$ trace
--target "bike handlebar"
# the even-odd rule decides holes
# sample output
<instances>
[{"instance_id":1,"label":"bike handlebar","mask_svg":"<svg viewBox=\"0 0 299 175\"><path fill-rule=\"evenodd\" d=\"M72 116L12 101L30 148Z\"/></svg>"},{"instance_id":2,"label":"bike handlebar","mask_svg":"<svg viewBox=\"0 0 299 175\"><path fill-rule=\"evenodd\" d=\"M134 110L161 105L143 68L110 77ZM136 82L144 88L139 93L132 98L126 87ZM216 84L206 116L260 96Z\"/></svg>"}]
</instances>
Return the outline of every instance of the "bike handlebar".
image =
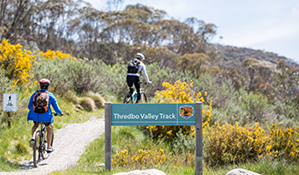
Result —
<instances>
[{"instance_id":1,"label":"bike handlebar","mask_svg":"<svg viewBox=\"0 0 299 175\"><path fill-rule=\"evenodd\" d=\"M152 82L138 82L141 84L150 84Z\"/></svg>"},{"instance_id":2,"label":"bike handlebar","mask_svg":"<svg viewBox=\"0 0 299 175\"><path fill-rule=\"evenodd\" d=\"M54 116L60 115L58 116L63 116L65 114L61 113L63 114L52 113L54 114Z\"/></svg>"}]
</instances>

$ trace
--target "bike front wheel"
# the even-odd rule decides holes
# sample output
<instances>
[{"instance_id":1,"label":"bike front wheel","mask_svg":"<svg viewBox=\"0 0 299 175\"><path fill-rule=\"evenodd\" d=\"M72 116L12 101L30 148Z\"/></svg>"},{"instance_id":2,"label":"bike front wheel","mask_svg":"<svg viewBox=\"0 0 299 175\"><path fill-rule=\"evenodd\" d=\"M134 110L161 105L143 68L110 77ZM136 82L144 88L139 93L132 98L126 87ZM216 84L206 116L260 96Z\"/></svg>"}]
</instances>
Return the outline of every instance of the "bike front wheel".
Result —
<instances>
[{"instance_id":1,"label":"bike front wheel","mask_svg":"<svg viewBox=\"0 0 299 175\"><path fill-rule=\"evenodd\" d=\"M47 147L48 148L47 144L48 146L47 142L44 142L43 145L42 154L41 155L43 159L47 159L50 155L51 154L46 151ZM51 143L51 147L53 147L54 133L52 135Z\"/></svg>"},{"instance_id":2,"label":"bike front wheel","mask_svg":"<svg viewBox=\"0 0 299 175\"><path fill-rule=\"evenodd\" d=\"M127 93L124 98L123 104L124 103L132 103L132 97L130 93Z\"/></svg>"},{"instance_id":3,"label":"bike front wheel","mask_svg":"<svg viewBox=\"0 0 299 175\"><path fill-rule=\"evenodd\" d=\"M39 141L40 137L40 132L38 131L35 136L35 140L33 148L33 161L34 167L38 167L39 153L39 147L40 139Z\"/></svg>"},{"instance_id":4,"label":"bike front wheel","mask_svg":"<svg viewBox=\"0 0 299 175\"><path fill-rule=\"evenodd\" d=\"M141 92L140 96L140 100L137 102L142 103L147 103L147 97L145 93L143 92Z\"/></svg>"},{"instance_id":5,"label":"bike front wheel","mask_svg":"<svg viewBox=\"0 0 299 175\"><path fill-rule=\"evenodd\" d=\"M46 151L47 147L47 142L43 142L41 146L41 156L43 159L47 159L49 157L49 153Z\"/></svg>"}]
</instances>

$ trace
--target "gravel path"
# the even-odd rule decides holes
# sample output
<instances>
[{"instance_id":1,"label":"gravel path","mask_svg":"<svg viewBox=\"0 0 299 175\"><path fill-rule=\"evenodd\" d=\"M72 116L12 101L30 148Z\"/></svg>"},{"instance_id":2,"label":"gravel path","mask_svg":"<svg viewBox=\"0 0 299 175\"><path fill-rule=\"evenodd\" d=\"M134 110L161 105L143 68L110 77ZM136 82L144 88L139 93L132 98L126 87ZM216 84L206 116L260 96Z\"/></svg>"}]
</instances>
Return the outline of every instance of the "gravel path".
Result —
<instances>
[{"instance_id":1,"label":"gravel path","mask_svg":"<svg viewBox=\"0 0 299 175\"><path fill-rule=\"evenodd\" d=\"M34 168L32 160L24 165L23 170L19 172L0 172L1 175L11 175L15 174L20 175L46 174L53 171L59 170L66 169L76 164L79 159L81 155L85 150L86 146L87 146L94 140L99 137L104 131L104 126L105 126L103 117L100 119L92 119L84 123L69 124L63 128L55 131L54 145L55 151L51 153L48 159L44 160L40 162L38 167Z\"/></svg>"}]
</instances>

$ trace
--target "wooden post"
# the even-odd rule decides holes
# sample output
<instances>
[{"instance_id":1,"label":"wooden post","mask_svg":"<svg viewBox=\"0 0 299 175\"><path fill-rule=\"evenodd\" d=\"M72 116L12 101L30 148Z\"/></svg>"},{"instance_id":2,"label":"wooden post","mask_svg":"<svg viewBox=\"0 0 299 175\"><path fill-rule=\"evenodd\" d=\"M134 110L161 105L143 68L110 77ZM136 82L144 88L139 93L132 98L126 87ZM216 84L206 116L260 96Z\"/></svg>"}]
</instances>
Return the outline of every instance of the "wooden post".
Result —
<instances>
[{"instance_id":1,"label":"wooden post","mask_svg":"<svg viewBox=\"0 0 299 175\"><path fill-rule=\"evenodd\" d=\"M105 169L110 171L111 169L111 137L111 103L109 102L107 103L105 103Z\"/></svg>"},{"instance_id":2,"label":"wooden post","mask_svg":"<svg viewBox=\"0 0 299 175\"><path fill-rule=\"evenodd\" d=\"M11 128L11 114L12 113L8 112L8 128Z\"/></svg>"},{"instance_id":3,"label":"wooden post","mask_svg":"<svg viewBox=\"0 0 299 175\"><path fill-rule=\"evenodd\" d=\"M202 104L201 102L197 102L196 105L196 175L202 175L203 173L203 154L202 137Z\"/></svg>"}]
</instances>

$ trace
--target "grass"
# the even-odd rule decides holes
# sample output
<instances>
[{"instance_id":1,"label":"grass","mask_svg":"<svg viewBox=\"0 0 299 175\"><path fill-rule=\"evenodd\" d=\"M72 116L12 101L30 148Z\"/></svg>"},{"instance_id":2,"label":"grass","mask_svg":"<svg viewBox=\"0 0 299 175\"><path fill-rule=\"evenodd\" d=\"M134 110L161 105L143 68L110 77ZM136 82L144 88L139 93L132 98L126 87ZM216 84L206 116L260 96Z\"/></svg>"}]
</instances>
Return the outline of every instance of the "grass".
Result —
<instances>
[{"instance_id":1,"label":"grass","mask_svg":"<svg viewBox=\"0 0 299 175\"><path fill-rule=\"evenodd\" d=\"M104 134L98 139L97 139L90 144L82 155L80 159L77 164L73 167L67 170L58 171L50 173L51 175L78 174L95 174L108 175L121 172L127 172L136 170L147 169L158 169L170 175L191 175L195 174L195 166L181 165L173 166L175 165L166 164L162 166L142 167L112 167L112 171L106 171L103 165L105 162L105 138ZM236 165L231 165L220 167L212 168L208 167L204 167L203 175L221 175L225 174L234 169L240 168L244 169L265 175L294 175L298 174L299 170L299 166L295 163L291 164L283 160L277 160L273 161L265 159L261 159L254 162L249 162L244 164ZM131 150L131 152L136 152L140 149L152 148L156 149L157 148L167 149L165 144L161 144L150 141L135 127L129 126L113 126L112 129L112 159L116 150L120 150L124 148Z\"/></svg>"},{"instance_id":2,"label":"grass","mask_svg":"<svg viewBox=\"0 0 299 175\"><path fill-rule=\"evenodd\" d=\"M20 166L20 165L17 164L9 161L4 157L0 155L0 165L2 165L0 169L0 173L2 171L9 171L16 170L21 167Z\"/></svg>"},{"instance_id":3,"label":"grass","mask_svg":"<svg viewBox=\"0 0 299 175\"><path fill-rule=\"evenodd\" d=\"M293 163L289 163L284 160L277 160L273 161L265 159L261 159L254 162L248 162L244 164L236 165L230 165L223 167L213 168L215 169L209 168L204 171L204 175L222 175L227 173L232 170L237 168L249 170L260 174L267 175L297 175L299 171L299 167L298 164Z\"/></svg>"}]
</instances>

